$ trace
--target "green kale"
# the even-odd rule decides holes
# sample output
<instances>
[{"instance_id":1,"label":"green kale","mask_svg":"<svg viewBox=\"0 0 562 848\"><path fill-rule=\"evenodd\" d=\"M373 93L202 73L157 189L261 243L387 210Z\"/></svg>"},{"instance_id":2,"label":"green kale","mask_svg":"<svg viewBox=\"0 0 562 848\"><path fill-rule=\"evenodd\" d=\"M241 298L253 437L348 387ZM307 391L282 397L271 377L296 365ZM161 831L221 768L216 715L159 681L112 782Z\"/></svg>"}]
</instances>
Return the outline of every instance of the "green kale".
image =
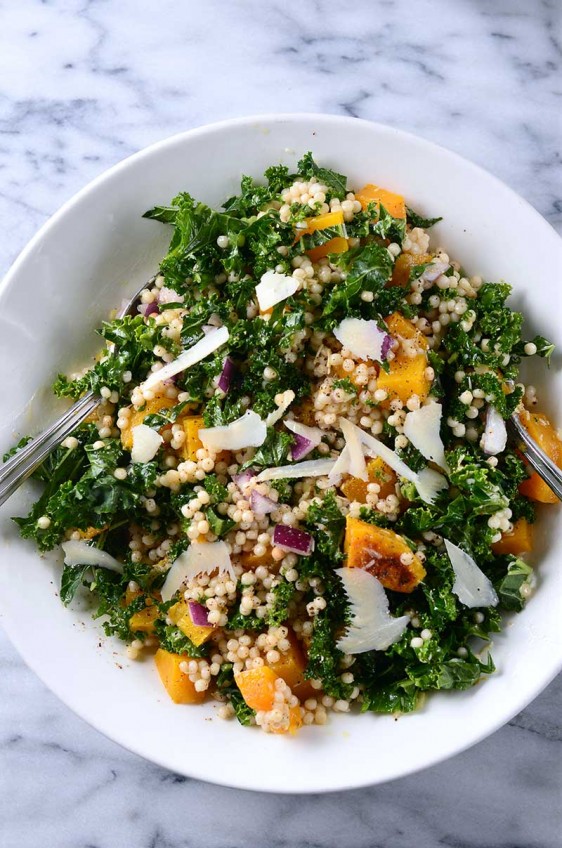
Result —
<instances>
[{"instance_id":1,"label":"green kale","mask_svg":"<svg viewBox=\"0 0 562 848\"><path fill-rule=\"evenodd\" d=\"M236 684L234 679L233 666L231 663L223 663L216 679L217 690L229 701L234 709L238 721L244 726L248 726L255 715L255 711L250 708L245 702L241 693Z\"/></svg>"},{"instance_id":2,"label":"green kale","mask_svg":"<svg viewBox=\"0 0 562 848\"><path fill-rule=\"evenodd\" d=\"M274 467L281 466L287 463L290 449L294 439L290 433L276 430L272 427L268 427L265 441L256 451L253 457L242 466L241 470L252 467Z\"/></svg>"},{"instance_id":3,"label":"green kale","mask_svg":"<svg viewBox=\"0 0 562 848\"><path fill-rule=\"evenodd\" d=\"M368 212L371 214L372 222L370 229L372 235L401 245L405 237L406 229L406 221L400 218L396 218L389 213L382 203L379 205L373 203L369 205Z\"/></svg>"},{"instance_id":4,"label":"green kale","mask_svg":"<svg viewBox=\"0 0 562 848\"><path fill-rule=\"evenodd\" d=\"M550 368L550 359L555 349L555 345L542 336L536 335L530 342L536 346L536 355L546 359L547 365ZM521 339L514 347L513 352L519 357L528 356L529 354L525 353L525 347L527 343Z\"/></svg>"},{"instance_id":5,"label":"green kale","mask_svg":"<svg viewBox=\"0 0 562 848\"><path fill-rule=\"evenodd\" d=\"M350 379L348 377L334 380L333 385L333 389L341 388L346 394L353 395L357 395L359 391L358 387L354 385Z\"/></svg>"},{"instance_id":6,"label":"green kale","mask_svg":"<svg viewBox=\"0 0 562 848\"><path fill-rule=\"evenodd\" d=\"M407 215L406 219L408 224L412 227L418 227L424 229L426 229L431 227L442 220L442 217L430 218L425 218L416 213L413 209L407 206Z\"/></svg>"},{"instance_id":7,"label":"green kale","mask_svg":"<svg viewBox=\"0 0 562 848\"><path fill-rule=\"evenodd\" d=\"M206 643L198 647L174 625L168 625L161 619L155 620L155 629L159 639L160 647L171 653L180 654L185 654L192 658L199 658L208 656L209 651L209 647Z\"/></svg>"},{"instance_id":8,"label":"green kale","mask_svg":"<svg viewBox=\"0 0 562 848\"><path fill-rule=\"evenodd\" d=\"M182 402L171 408L163 408L157 413L146 416L143 420L143 424L154 429L159 429L167 425L175 423L180 415L182 414L188 405L188 402Z\"/></svg>"},{"instance_id":9,"label":"green kale","mask_svg":"<svg viewBox=\"0 0 562 848\"><path fill-rule=\"evenodd\" d=\"M519 558L509 557L509 563L504 576L496 585L501 605L504 609L519 611L523 609L526 600L525 589L529 591L533 587L534 575L533 569L529 565Z\"/></svg>"},{"instance_id":10,"label":"green kale","mask_svg":"<svg viewBox=\"0 0 562 848\"><path fill-rule=\"evenodd\" d=\"M85 585L85 579L86 575L92 566L86 565L70 566L64 565L61 577L60 592L60 599L65 606L71 603L78 589L81 585Z\"/></svg>"},{"instance_id":11,"label":"green kale","mask_svg":"<svg viewBox=\"0 0 562 848\"><path fill-rule=\"evenodd\" d=\"M323 312L324 316L330 316L334 313L348 314L349 310L358 304L362 291L371 291L376 297L382 290L392 275L393 261L387 249L380 245L374 243L347 251L339 258L338 263L346 272L346 279L332 288L324 306Z\"/></svg>"},{"instance_id":12,"label":"green kale","mask_svg":"<svg viewBox=\"0 0 562 848\"><path fill-rule=\"evenodd\" d=\"M314 160L311 152L307 152L298 163L298 174L308 179L315 177L329 188L331 196L344 200L347 190L347 178L344 176L332 170L318 166Z\"/></svg>"},{"instance_id":13,"label":"green kale","mask_svg":"<svg viewBox=\"0 0 562 848\"><path fill-rule=\"evenodd\" d=\"M211 508L207 508L205 515L212 532L219 537L223 537L235 527L236 523L227 517L219 515Z\"/></svg>"},{"instance_id":14,"label":"green kale","mask_svg":"<svg viewBox=\"0 0 562 848\"><path fill-rule=\"evenodd\" d=\"M488 465L483 457L479 459L474 451L467 446L463 445L447 453L447 460L450 470L449 478L452 485L458 488L472 508L474 515L489 515L507 507L510 502L499 484L501 477Z\"/></svg>"},{"instance_id":15,"label":"green kale","mask_svg":"<svg viewBox=\"0 0 562 848\"><path fill-rule=\"evenodd\" d=\"M280 583L272 588L271 592L274 596L274 599L268 610L265 620L268 626L279 626L285 622L289 616L289 607L296 591L295 584L283 579Z\"/></svg>"}]
</instances>

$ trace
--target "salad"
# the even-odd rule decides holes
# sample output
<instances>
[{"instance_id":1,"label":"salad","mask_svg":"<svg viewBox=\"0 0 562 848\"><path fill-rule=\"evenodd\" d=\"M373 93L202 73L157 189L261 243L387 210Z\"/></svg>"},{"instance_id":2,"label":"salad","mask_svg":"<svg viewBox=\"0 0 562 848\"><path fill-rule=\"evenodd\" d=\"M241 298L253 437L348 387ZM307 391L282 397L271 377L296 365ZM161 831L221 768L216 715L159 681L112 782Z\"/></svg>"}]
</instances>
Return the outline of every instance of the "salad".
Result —
<instances>
[{"instance_id":1,"label":"salad","mask_svg":"<svg viewBox=\"0 0 562 848\"><path fill-rule=\"evenodd\" d=\"M64 605L85 592L108 634L125 641L130 659L151 655L166 691L177 704L217 701L218 715L273 733L296 732L302 725L325 724L330 712L410 713L434 690L467 689L495 670L488 642L502 627L502 612L521 610L535 587L535 573L523 557L532 550L536 503L555 503L556 497L509 443L505 421L514 411L555 462L562 465L562 443L547 418L536 410L535 390L517 381L522 358L537 355L548 361L554 346L542 337L522 339L522 315L506 306L511 287L469 275L440 247L431 244L429 230L440 218L426 219L407 206L403 197L371 183L351 192L345 176L317 164L307 152L294 175L283 165L268 168L263 185L243 176L240 191L217 212L184 192L144 216L171 229L170 247L155 278L144 289L137 315L106 321L99 332L108 346L85 371L56 379L55 394L75 400L91 388L103 398L95 413L55 450L34 475L45 488L27 516L16 518L22 535L45 551L61 545L65 556L59 595Z\"/></svg>"}]
</instances>

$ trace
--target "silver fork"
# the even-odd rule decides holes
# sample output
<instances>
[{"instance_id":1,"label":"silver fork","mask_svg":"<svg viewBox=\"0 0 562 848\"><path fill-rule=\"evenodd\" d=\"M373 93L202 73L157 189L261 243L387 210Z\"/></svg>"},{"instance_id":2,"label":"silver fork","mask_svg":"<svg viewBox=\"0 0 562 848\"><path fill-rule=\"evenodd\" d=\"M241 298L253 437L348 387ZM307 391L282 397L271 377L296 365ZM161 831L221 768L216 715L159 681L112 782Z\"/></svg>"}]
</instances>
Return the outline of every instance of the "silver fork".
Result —
<instances>
[{"instance_id":1,"label":"silver fork","mask_svg":"<svg viewBox=\"0 0 562 848\"><path fill-rule=\"evenodd\" d=\"M561 501L562 499L562 472L539 446L531 436L522 424L517 413L514 413L508 421L508 427L517 439L517 445L523 454L526 460L552 490Z\"/></svg>"},{"instance_id":2,"label":"silver fork","mask_svg":"<svg viewBox=\"0 0 562 848\"><path fill-rule=\"evenodd\" d=\"M4 503L39 466L55 448L83 422L101 402L101 397L93 392L89 391L78 400L58 419L47 429L31 440L4 464L0 466L0 505ZM129 301L115 314L117 318L137 314L136 309L141 292L154 281L154 277L142 285ZM108 348L111 356L115 347L111 344Z\"/></svg>"}]
</instances>

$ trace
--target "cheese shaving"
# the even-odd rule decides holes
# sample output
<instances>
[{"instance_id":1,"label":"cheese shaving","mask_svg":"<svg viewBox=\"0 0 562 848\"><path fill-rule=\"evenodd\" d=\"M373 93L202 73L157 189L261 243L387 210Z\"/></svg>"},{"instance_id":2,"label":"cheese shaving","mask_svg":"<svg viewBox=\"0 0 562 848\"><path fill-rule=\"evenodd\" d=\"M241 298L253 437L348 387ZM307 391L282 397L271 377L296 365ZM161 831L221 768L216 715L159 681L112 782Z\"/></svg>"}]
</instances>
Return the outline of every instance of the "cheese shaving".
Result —
<instances>
[{"instance_id":1,"label":"cheese shaving","mask_svg":"<svg viewBox=\"0 0 562 848\"><path fill-rule=\"evenodd\" d=\"M225 327L210 329L208 333L194 345L183 352L180 356L157 371L151 373L142 385L144 389L149 389L167 380L201 361L227 342L229 338L229 330Z\"/></svg>"},{"instance_id":2,"label":"cheese shaving","mask_svg":"<svg viewBox=\"0 0 562 848\"><path fill-rule=\"evenodd\" d=\"M299 287L299 282L297 278L274 272L268 271L262 275L260 283L255 288L255 290L261 312L264 312L286 299L297 291Z\"/></svg>"},{"instance_id":3,"label":"cheese shaving","mask_svg":"<svg viewBox=\"0 0 562 848\"><path fill-rule=\"evenodd\" d=\"M377 578L362 568L344 568L334 569L341 579L351 607L351 621L343 637L337 642L336 647L345 653L358 654L373 650L383 651L400 639L410 621L409 616L405 615L397 618L392 617L389 612L389 602L383 587Z\"/></svg>"},{"instance_id":4,"label":"cheese shaving","mask_svg":"<svg viewBox=\"0 0 562 848\"><path fill-rule=\"evenodd\" d=\"M255 412L248 410L243 416L227 425L210 428L203 428L198 431L198 436L204 447L216 453L225 450L237 450L247 447L258 447L265 441L267 433L266 423Z\"/></svg>"},{"instance_id":5,"label":"cheese shaving","mask_svg":"<svg viewBox=\"0 0 562 848\"><path fill-rule=\"evenodd\" d=\"M193 542L174 562L168 572L161 590L162 600L166 602L172 599L175 594L182 586L201 574L211 575L216 571L219 576L227 575L236 582L236 576L231 561L228 547L224 541L215 542Z\"/></svg>"}]
</instances>

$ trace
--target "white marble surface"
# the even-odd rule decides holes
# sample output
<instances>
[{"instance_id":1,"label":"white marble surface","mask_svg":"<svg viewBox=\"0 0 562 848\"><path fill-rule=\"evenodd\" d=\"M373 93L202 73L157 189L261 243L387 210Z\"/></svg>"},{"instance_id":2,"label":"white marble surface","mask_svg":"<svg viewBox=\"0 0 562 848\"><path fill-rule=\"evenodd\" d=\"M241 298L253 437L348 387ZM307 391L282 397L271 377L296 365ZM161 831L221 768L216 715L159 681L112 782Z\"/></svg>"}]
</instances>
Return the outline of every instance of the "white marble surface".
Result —
<instances>
[{"instance_id":1,"label":"white marble surface","mask_svg":"<svg viewBox=\"0 0 562 848\"><path fill-rule=\"evenodd\" d=\"M522 194L556 226L562 223L558 158L561 7L557 0L373 0L280 2L259 0L157 0L2 0L0 38L0 267L5 270L40 224L80 187L113 163L149 143L180 130L231 116L272 111L328 111L388 122L448 146L492 171ZM421 774L381 787L324 797L296 798L242 793L182 779L121 750L74 717L25 667L0 633L0 844L5 848L118 848L135 844L135 848L316 848L323 846L450 848L553 848L560 844L562 783L560 710L562 687L559 679L508 726L470 751Z\"/></svg>"}]
</instances>

